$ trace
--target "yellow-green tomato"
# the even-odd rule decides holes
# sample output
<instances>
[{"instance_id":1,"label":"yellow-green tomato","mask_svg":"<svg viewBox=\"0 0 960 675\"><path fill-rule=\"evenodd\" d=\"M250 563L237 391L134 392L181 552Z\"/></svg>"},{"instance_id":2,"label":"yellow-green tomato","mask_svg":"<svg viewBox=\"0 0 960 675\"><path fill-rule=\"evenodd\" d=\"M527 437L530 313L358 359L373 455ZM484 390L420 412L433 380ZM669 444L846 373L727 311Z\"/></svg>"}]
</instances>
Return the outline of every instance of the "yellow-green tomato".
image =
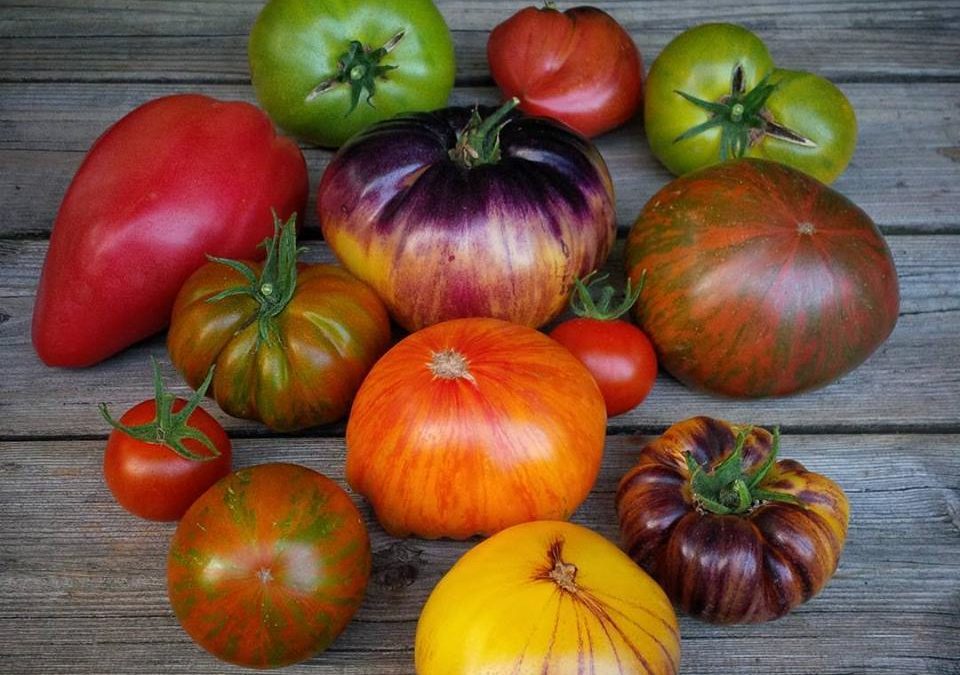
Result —
<instances>
[{"instance_id":1,"label":"yellow-green tomato","mask_svg":"<svg viewBox=\"0 0 960 675\"><path fill-rule=\"evenodd\" d=\"M445 105L453 85L455 68L452 40L444 19L431 0L270 0L260 13L250 35L248 50L252 82L259 102L278 126L303 140L327 147L337 147L366 126L405 111L428 111Z\"/></svg>"},{"instance_id":2,"label":"yellow-green tomato","mask_svg":"<svg viewBox=\"0 0 960 675\"><path fill-rule=\"evenodd\" d=\"M681 175L724 160L745 156L776 160L803 171L826 183L832 182L845 170L856 145L857 126L853 108L840 90L826 79L811 73L777 69L764 43L755 34L735 24L702 24L683 33L670 42L653 63L647 80L645 96L645 126L652 153L673 173Z\"/></svg>"},{"instance_id":3,"label":"yellow-green tomato","mask_svg":"<svg viewBox=\"0 0 960 675\"><path fill-rule=\"evenodd\" d=\"M415 642L415 663L417 675L540 675L544 673L645 673L652 675L677 675L680 658L679 634L674 610L662 589L618 547L590 529L567 522L533 521L503 530L469 550L439 582L426 602L418 623Z\"/></svg>"}]
</instances>

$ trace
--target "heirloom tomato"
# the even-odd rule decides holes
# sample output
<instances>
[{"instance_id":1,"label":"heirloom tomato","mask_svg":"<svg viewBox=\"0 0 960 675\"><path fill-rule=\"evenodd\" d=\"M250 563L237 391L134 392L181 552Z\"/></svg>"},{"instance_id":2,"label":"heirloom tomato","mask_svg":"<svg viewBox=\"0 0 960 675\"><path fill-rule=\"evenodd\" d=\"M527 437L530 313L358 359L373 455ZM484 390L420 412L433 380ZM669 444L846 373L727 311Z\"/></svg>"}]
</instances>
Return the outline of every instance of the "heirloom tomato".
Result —
<instances>
[{"instance_id":1,"label":"heirloom tomato","mask_svg":"<svg viewBox=\"0 0 960 675\"><path fill-rule=\"evenodd\" d=\"M616 236L613 186L604 161L591 142L551 119L525 117L510 109L518 103L515 98L495 112L489 109L452 108L403 116L374 125L344 146L329 164L319 185L317 208L325 239L346 268L376 289L397 322L410 331L453 318L487 316L535 327L545 324L564 308L574 281L604 263Z\"/></svg>"},{"instance_id":2,"label":"heirloom tomato","mask_svg":"<svg viewBox=\"0 0 960 675\"><path fill-rule=\"evenodd\" d=\"M645 673L653 675L675 675L679 670L680 644L677 620L668 598L652 579L611 542L584 527L564 522L542 521L515 525L478 544L464 555L439 582L427 600L416 628L415 661L417 675L538 675L542 673Z\"/></svg>"},{"instance_id":3,"label":"heirloom tomato","mask_svg":"<svg viewBox=\"0 0 960 675\"><path fill-rule=\"evenodd\" d=\"M599 470L605 440L606 418L602 396L588 371L565 348L533 329L493 319L475 318L444 322L412 334L396 345L374 366L357 395L346 427L346 478L353 489L369 499L383 527L394 536L448 537L462 539L478 534L488 535L514 524L534 519L567 519L588 495Z\"/></svg>"},{"instance_id":4,"label":"heirloom tomato","mask_svg":"<svg viewBox=\"0 0 960 675\"><path fill-rule=\"evenodd\" d=\"M803 173L776 162L741 158L676 179L651 197L628 236L625 249L627 274L636 281L646 269L646 286L635 307L636 320L655 345L661 366L687 385L734 397L785 395L824 386L863 363L893 331L898 315L899 297L896 269L885 241L869 217L845 197Z\"/></svg>"},{"instance_id":5,"label":"heirloom tomato","mask_svg":"<svg viewBox=\"0 0 960 675\"><path fill-rule=\"evenodd\" d=\"M760 622L778 618L819 592L835 572L846 537L850 506L842 490L831 479L806 470L798 461L777 459L780 434L699 416L676 424L642 449L636 465L620 481L616 499L624 550L658 581L672 601L690 615L715 623Z\"/></svg>"},{"instance_id":6,"label":"heirloom tomato","mask_svg":"<svg viewBox=\"0 0 960 675\"><path fill-rule=\"evenodd\" d=\"M178 398L164 390L158 366L154 360L155 399L142 402L130 409L117 422L109 415L105 404L100 405L101 414L114 429L109 436L104 458L104 478L116 501L131 513L150 520L177 520L204 491L231 470L231 443L221 425L199 406L212 377L212 370L189 401Z\"/></svg>"},{"instance_id":7,"label":"heirloom tomato","mask_svg":"<svg viewBox=\"0 0 960 675\"><path fill-rule=\"evenodd\" d=\"M444 106L453 85L455 68L452 39L443 18L431 0L269 0L260 13L250 35L248 49L252 81L258 100L280 127L301 138L320 145L336 147L373 122L389 118L400 112L429 110Z\"/></svg>"},{"instance_id":8,"label":"heirloom tomato","mask_svg":"<svg viewBox=\"0 0 960 675\"><path fill-rule=\"evenodd\" d=\"M672 172L679 175L728 159L745 156L764 158L788 164L826 182L832 182L844 171L854 152L858 128L854 110L842 92L829 81L812 73L777 69L764 43L755 35L741 26L720 23L701 25L684 32L668 44L653 63L647 79L645 95L645 128L652 152Z\"/></svg>"},{"instance_id":9,"label":"heirloom tomato","mask_svg":"<svg viewBox=\"0 0 960 675\"><path fill-rule=\"evenodd\" d=\"M597 383L605 401L608 416L618 415L634 408L644 400L654 385L657 373L657 361L655 351L648 337L634 325L619 319L634 304L642 289L643 281L632 287L629 278L623 300L618 306L611 306L616 291L611 285L603 286L595 300L591 290L603 284L606 274L585 285L580 279L576 281L576 291L571 300L571 308L577 318L562 322L550 332L550 337L564 346L585 365Z\"/></svg>"},{"instance_id":10,"label":"heirloom tomato","mask_svg":"<svg viewBox=\"0 0 960 675\"><path fill-rule=\"evenodd\" d=\"M487 56L493 78L506 97L518 96L520 109L530 114L552 117L587 136L595 136L623 124L637 112L642 98L642 63L640 55L630 35L609 15L596 7L580 6L562 12L549 5L540 8L530 7L524 8L492 30L487 43Z\"/></svg>"},{"instance_id":11,"label":"heirloom tomato","mask_svg":"<svg viewBox=\"0 0 960 675\"><path fill-rule=\"evenodd\" d=\"M308 189L306 163L294 141L276 135L267 116L249 103L220 101L204 96L188 94L167 96L146 103L119 120L94 143L72 181L55 220L33 312L32 339L37 353L46 365L76 367L92 365L166 327L175 297L186 278L205 262L205 254L247 258L257 254L257 244L270 233L270 209L285 217L305 206ZM204 379L205 369L193 384Z\"/></svg>"},{"instance_id":12,"label":"heirloom tomato","mask_svg":"<svg viewBox=\"0 0 960 675\"><path fill-rule=\"evenodd\" d=\"M371 565L370 540L359 512L345 492L334 481L306 467L289 464L265 464L239 470L219 481L199 498L180 521L170 547L167 570L168 592L173 611L185 631L203 648L225 661L248 667L271 668L301 662L327 648L349 622L362 601Z\"/></svg>"},{"instance_id":13,"label":"heirloom tomato","mask_svg":"<svg viewBox=\"0 0 960 675\"><path fill-rule=\"evenodd\" d=\"M277 220L275 238L263 242L269 253L264 264L215 258L189 278L177 297L167 341L172 361L192 386L196 386L214 363L217 370L213 380L213 396L224 411L233 416L258 420L277 431L291 431L334 421L344 416L365 374L390 343L390 324L385 308L372 290L339 267L298 264L295 223L293 217L281 228Z\"/></svg>"}]
</instances>

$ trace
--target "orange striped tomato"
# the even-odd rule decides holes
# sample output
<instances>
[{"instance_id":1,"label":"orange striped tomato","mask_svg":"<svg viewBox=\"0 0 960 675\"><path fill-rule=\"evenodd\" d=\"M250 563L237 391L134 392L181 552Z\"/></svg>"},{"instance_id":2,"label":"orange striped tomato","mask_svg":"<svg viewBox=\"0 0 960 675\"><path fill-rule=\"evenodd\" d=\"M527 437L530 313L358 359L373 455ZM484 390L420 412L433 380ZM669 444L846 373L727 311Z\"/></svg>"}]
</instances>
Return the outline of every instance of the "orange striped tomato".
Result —
<instances>
[{"instance_id":1,"label":"orange striped tomato","mask_svg":"<svg viewBox=\"0 0 960 675\"><path fill-rule=\"evenodd\" d=\"M346 477L352 488L370 500L382 525L391 535L462 538L491 533L527 520L568 518L589 493L599 470L605 438L606 414L602 395L586 368L566 349L536 330L494 319L474 318L444 322L410 335L388 352L372 369L356 396L346 431Z\"/></svg>"},{"instance_id":2,"label":"orange striped tomato","mask_svg":"<svg viewBox=\"0 0 960 675\"><path fill-rule=\"evenodd\" d=\"M667 597L657 584L613 544L587 528L568 523L542 521L514 526L477 545L464 555L433 589L420 617L416 632L415 657L417 675L581 673L669 674L678 672L680 653L679 634L675 614Z\"/></svg>"}]
</instances>

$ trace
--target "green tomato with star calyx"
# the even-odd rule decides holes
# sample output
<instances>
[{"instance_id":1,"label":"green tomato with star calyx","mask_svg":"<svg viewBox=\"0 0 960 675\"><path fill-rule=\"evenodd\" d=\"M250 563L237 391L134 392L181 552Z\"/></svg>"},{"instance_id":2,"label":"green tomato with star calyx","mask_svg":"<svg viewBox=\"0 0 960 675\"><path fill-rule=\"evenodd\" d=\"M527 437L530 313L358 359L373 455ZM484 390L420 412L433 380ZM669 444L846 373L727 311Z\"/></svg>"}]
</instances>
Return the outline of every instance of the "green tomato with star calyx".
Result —
<instances>
[{"instance_id":1,"label":"green tomato with star calyx","mask_svg":"<svg viewBox=\"0 0 960 675\"><path fill-rule=\"evenodd\" d=\"M828 80L812 73L777 68L765 44L754 34L738 25L720 23L699 25L675 37L654 61L647 79L645 93L645 128L652 152L672 173L679 175L729 159L746 156L774 160L801 170L827 184L835 180L846 168L856 147L857 123L853 108L843 92Z\"/></svg>"},{"instance_id":2,"label":"green tomato with star calyx","mask_svg":"<svg viewBox=\"0 0 960 675\"><path fill-rule=\"evenodd\" d=\"M279 127L304 141L326 147L338 147L357 132L376 122L407 111L428 111L445 105L453 85L455 68L452 39L444 19L431 0L269 0L260 13L249 36L248 51L252 83L259 102Z\"/></svg>"}]
</instances>

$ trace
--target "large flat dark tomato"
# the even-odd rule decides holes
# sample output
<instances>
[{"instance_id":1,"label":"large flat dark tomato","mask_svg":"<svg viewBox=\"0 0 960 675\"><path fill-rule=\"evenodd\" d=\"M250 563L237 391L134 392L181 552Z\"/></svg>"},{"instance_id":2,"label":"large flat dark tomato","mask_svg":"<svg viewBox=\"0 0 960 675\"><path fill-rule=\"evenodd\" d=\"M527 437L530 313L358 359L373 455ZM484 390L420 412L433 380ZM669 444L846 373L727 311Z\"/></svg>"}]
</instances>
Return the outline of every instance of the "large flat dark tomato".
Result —
<instances>
[{"instance_id":1,"label":"large flat dark tomato","mask_svg":"<svg viewBox=\"0 0 960 675\"><path fill-rule=\"evenodd\" d=\"M260 668L277 667L302 661L327 648L352 618L363 597L371 564L369 538L360 514L346 493L332 480L308 468L290 464L266 464L238 470L209 488L184 515L173 538L168 560L168 591L172 607L183 628L199 644L219 658L240 665Z\"/></svg>"}]
</instances>

